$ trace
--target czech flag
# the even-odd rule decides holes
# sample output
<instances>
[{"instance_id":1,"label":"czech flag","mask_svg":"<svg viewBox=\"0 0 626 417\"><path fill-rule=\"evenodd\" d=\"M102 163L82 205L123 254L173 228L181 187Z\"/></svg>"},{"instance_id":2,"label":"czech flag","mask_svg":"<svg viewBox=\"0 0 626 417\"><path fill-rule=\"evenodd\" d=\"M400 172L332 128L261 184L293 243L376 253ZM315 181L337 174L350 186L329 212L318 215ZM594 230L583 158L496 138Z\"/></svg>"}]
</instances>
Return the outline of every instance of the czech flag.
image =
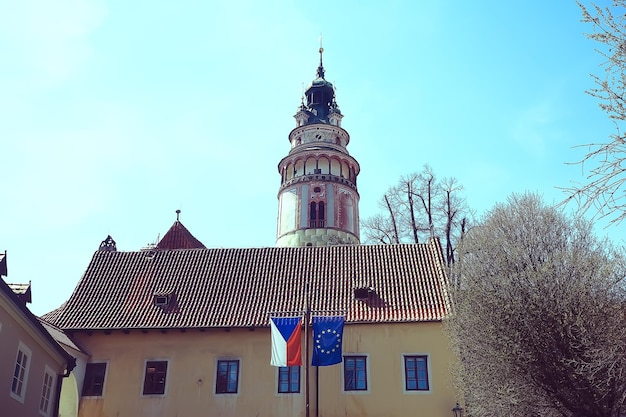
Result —
<instances>
[{"instance_id":1,"label":"czech flag","mask_svg":"<svg viewBox=\"0 0 626 417\"><path fill-rule=\"evenodd\" d=\"M302 347L301 341L302 321L302 317L277 317L270 319L272 344L271 351L271 365L280 367L291 366L298 366L302 365L301 352Z\"/></svg>"}]
</instances>

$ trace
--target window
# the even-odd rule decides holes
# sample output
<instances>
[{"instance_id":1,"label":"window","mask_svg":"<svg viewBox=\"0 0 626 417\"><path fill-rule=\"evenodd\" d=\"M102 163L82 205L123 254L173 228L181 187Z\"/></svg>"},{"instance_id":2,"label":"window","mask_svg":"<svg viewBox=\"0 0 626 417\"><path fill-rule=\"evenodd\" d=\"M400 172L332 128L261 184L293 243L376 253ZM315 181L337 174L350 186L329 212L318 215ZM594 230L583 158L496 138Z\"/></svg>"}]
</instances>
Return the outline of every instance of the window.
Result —
<instances>
[{"instance_id":1,"label":"window","mask_svg":"<svg viewBox=\"0 0 626 417\"><path fill-rule=\"evenodd\" d=\"M54 373L51 369L46 366L46 370L45 370L40 401L39 410L41 415L49 416L51 406L50 405L51 395L54 383Z\"/></svg>"},{"instance_id":2,"label":"window","mask_svg":"<svg viewBox=\"0 0 626 417\"><path fill-rule=\"evenodd\" d=\"M167 305L169 301L167 296L162 296L164 295L159 296L155 295L154 298L154 304L157 306L167 306Z\"/></svg>"},{"instance_id":3,"label":"window","mask_svg":"<svg viewBox=\"0 0 626 417\"><path fill-rule=\"evenodd\" d=\"M143 389L143 395L161 395L165 393L166 376L168 361L147 361L146 363L144 384Z\"/></svg>"},{"instance_id":4,"label":"window","mask_svg":"<svg viewBox=\"0 0 626 417\"><path fill-rule=\"evenodd\" d=\"M344 391L365 391L368 389L367 382L366 356L344 356Z\"/></svg>"},{"instance_id":5,"label":"window","mask_svg":"<svg viewBox=\"0 0 626 417\"><path fill-rule=\"evenodd\" d=\"M238 393L238 378L239 360L218 360L217 365L216 394Z\"/></svg>"},{"instance_id":6,"label":"window","mask_svg":"<svg viewBox=\"0 0 626 417\"><path fill-rule=\"evenodd\" d=\"M414 355L416 356L404 355L405 369L405 387L407 391L428 391L429 389L428 366L427 355Z\"/></svg>"},{"instance_id":7,"label":"window","mask_svg":"<svg viewBox=\"0 0 626 417\"><path fill-rule=\"evenodd\" d=\"M309 223L309 227L314 228L321 228L325 227L325 206L324 202L311 202L310 204Z\"/></svg>"},{"instance_id":8,"label":"window","mask_svg":"<svg viewBox=\"0 0 626 417\"><path fill-rule=\"evenodd\" d=\"M278 367L278 393L300 393L300 366L292 366L288 367Z\"/></svg>"},{"instance_id":9,"label":"window","mask_svg":"<svg viewBox=\"0 0 626 417\"><path fill-rule=\"evenodd\" d=\"M25 395L31 356L31 350L20 341L18 348L15 365L11 389L11 396L20 402L24 402Z\"/></svg>"},{"instance_id":10,"label":"window","mask_svg":"<svg viewBox=\"0 0 626 417\"><path fill-rule=\"evenodd\" d=\"M86 365L86 369L82 393L82 396L102 396L107 364L105 363L89 363Z\"/></svg>"}]
</instances>

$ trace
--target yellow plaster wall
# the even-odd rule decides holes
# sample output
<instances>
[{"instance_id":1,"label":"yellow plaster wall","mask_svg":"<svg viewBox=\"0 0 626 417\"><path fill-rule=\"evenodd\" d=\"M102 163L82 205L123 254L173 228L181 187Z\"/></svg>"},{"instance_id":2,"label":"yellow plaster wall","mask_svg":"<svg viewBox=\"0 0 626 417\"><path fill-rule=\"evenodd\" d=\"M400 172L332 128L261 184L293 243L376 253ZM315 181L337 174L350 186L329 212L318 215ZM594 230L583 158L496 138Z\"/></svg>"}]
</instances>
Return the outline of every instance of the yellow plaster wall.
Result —
<instances>
[{"instance_id":1,"label":"yellow plaster wall","mask_svg":"<svg viewBox=\"0 0 626 417\"><path fill-rule=\"evenodd\" d=\"M79 395L78 391L77 382L74 373L72 373L67 377L63 379L59 407L59 417L76 417L78 414Z\"/></svg>"},{"instance_id":2,"label":"yellow plaster wall","mask_svg":"<svg viewBox=\"0 0 626 417\"><path fill-rule=\"evenodd\" d=\"M304 380L300 394L277 394L277 368L269 366L270 350L270 329L233 329L229 332L216 329L202 332L196 330L140 333L132 330L128 335L118 331L109 335L99 332L90 335L76 334L77 341L91 353L93 362L107 361L108 365L103 398L82 398L78 415L83 417L242 416L305 417ZM310 416L410 416L449 417L456 398L450 384L449 371L451 360L441 323L381 324L346 325L344 336L344 353L368 354L369 388L368 393L344 393L341 377L342 365L319 368L319 397L317 393L316 370L311 366L310 389ZM404 394L402 382L403 365L402 353L430 354L431 392ZM169 359L165 396L143 396L141 392L145 361L153 359ZM215 373L217 359L240 359L240 384L238 394L215 394Z\"/></svg>"}]
</instances>

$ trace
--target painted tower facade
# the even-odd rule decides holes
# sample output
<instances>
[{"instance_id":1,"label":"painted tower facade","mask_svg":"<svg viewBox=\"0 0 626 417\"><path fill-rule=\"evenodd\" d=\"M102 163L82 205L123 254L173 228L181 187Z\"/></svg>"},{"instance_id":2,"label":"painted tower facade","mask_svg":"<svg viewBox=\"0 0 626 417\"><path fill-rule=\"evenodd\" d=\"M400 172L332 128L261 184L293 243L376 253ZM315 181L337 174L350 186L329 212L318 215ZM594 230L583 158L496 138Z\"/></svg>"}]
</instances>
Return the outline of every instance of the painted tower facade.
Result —
<instances>
[{"instance_id":1,"label":"painted tower facade","mask_svg":"<svg viewBox=\"0 0 626 417\"><path fill-rule=\"evenodd\" d=\"M281 184L278 194L279 205L278 216L277 246L282 247L305 246L321 246L339 244L359 244L359 195L357 189L357 179L360 169L358 162L348 153L347 148L350 138L348 132L341 127L342 115L337 104L333 85L325 79L325 72L322 60L323 48L320 48L320 62L315 78L306 90L300 106L295 116L296 126L289 135L290 153L278 163L278 169L281 176Z\"/></svg>"}]
</instances>

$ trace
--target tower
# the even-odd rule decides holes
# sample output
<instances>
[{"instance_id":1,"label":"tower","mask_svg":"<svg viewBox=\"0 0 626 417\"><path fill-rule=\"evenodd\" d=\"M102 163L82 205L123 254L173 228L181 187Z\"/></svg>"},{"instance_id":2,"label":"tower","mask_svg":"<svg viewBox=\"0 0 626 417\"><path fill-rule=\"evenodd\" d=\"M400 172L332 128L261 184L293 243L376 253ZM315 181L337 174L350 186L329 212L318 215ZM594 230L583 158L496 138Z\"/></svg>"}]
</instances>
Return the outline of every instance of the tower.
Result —
<instances>
[{"instance_id":1,"label":"tower","mask_svg":"<svg viewBox=\"0 0 626 417\"><path fill-rule=\"evenodd\" d=\"M357 179L360 169L358 162L348 153L347 148L350 138L348 132L341 127L342 115L337 104L333 85L325 79L325 70L323 66L323 48L319 47L320 61L315 78L305 91L300 107L295 115L296 127L289 133L290 151L278 164L278 170L281 176L281 184L278 194L279 203L277 240L276 245L280 247L295 246L319 246L337 244L359 244L359 195L357 189Z\"/></svg>"}]
</instances>

